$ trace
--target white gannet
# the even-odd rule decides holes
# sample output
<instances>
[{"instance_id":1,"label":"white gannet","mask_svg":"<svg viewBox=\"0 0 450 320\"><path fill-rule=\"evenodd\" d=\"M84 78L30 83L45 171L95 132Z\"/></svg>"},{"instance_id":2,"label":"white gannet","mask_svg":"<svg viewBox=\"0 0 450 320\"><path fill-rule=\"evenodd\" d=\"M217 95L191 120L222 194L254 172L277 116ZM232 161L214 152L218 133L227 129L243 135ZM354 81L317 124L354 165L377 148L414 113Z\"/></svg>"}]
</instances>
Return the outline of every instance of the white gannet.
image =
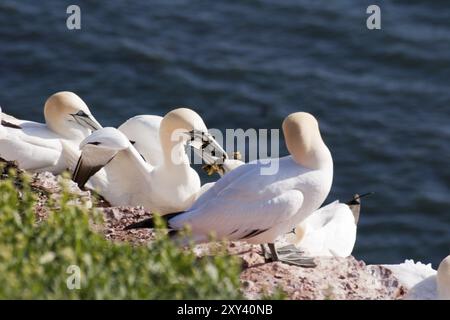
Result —
<instances>
[{"instance_id":1,"label":"white gannet","mask_svg":"<svg viewBox=\"0 0 450 320\"><path fill-rule=\"evenodd\" d=\"M360 198L368 194L360 196L356 194L352 200L346 203L342 203L337 200L317 210L299 224L295 228L292 232L282 236L277 242L281 244L293 245L310 256L327 256L346 257L351 255L356 241L357 225L359 217L360 207ZM288 250L286 246L284 250Z\"/></svg>"},{"instance_id":2,"label":"white gannet","mask_svg":"<svg viewBox=\"0 0 450 320\"><path fill-rule=\"evenodd\" d=\"M404 263L396 265L382 265L387 269L391 270L393 274L408 291L404 299L409 300L450 300L450 254L439 265L437 272L431 266L431 264L426 265L419 262L416 263L412 260L405 260Z\"/></svg>"},{"instance_id":3,"label":"white gannet","mask_svg":"<svg viewBox=\"0 0 450 320\"><path fill-rule=\"evenodd\" d=\"M2 113L1 129L3 133L0 139L0 157L9 161L14 161L18 164L19 168L33 172L49 171L56 174L71 168L66 155L66 148L73 149L68 151L74 152L78 150L79 143L93 131L102 127L92 115L89 109L82 99L72 92L58 92L47 99L44 108L45 124L24 120L20 120Z\"/></svg>"},{"instance_id":4,"label":"white gannet","mask_svg":"<svg viewBox=\"0 0 450 320\"><path fill-rule=\"evenodd\" d=\"M312 259L303 259L291 252L288 256L279 256L274 245L276 238L290 231L319 207L327 197L331 187L333 176L333 163L331 154L321 137L318 122L311 114L300 112L288 115L282 125L286 143L290 155L279 159L270 159L270 161L279 161L278 172L271 175L261 175L261 168L265 166L260 160L245 164L226 174L204 193L199 198L189 210L168 215L164 217L173 234L185 226L190 224L194 242L207 242L211 233L219 239L242 240L255 244L269 243L272 259L303 266L314 266ZM152 218L125 227L126 229L154 227Z\"/></svg>"},{"instance_id":5,"label":"white gannet","mask_svg":"<svg viewBox=\"0 0 450 320\"><path fill-rule=\"evenodd\" d=\"M163 157L162 150L159 138L159 129L162 118L163 117L151 115L139 115L131 118L126 121L120 126L118 128L129 140L145 161L155 166L160 165L163 161ZM87 189L93 189L97 188L101 190L107 187L108 184L105 169L101 169L93 175L85 185ZM73 152L67 152L71 148L65 148L70 168L75 168L80 156L79 148Z\"/></svg>"},{"instance_id":6,"label":"white gannet","mask_svg":"<svg viewBox=\"0 0 450 320\"><path fill-rule=\"evenodd\" d=\"M360 210L360 198L372 193L368 193L361 196L356 194L350 202L346 203L334 202L317 210L307 218L291 232L282 236L278 239L276 244L284 247L279 247L278 251L288 253L295 249L292 245L304 252L309 256L326 256L347 257L352 253L356 240L357 226ZM214 149L211 150L207 144L202 146L195 146L194 151L201 156L206 165L202 167L209 175L216 173L222 176L244 164L237 155L233 159L216 157L214 153ZM203 185L200 193L203 193L213 186L214 182ZM264 255L266 250L262 247Z\"/></svg>"},{"instance_id":7,"label":"white gannet","mask_svg":"<svg viewBox=\"0 0 450 320\"><path fill-rule=\"evenodd\" d=\"M117 129L107 128L95 132L81 143L80 147L82 151L72 179L81 187L99 170L103 167L105 179L90 180L92 187L114 206L125 205L142 205L147 209L163 214L170 212L184 210L191 206L197 197L200 189L200 179L197 173L190 165L189 159L185 151L185 147L197 131L206 132L207 128L200 116L192 110L185 108L180 108L167 113L161 121L159 129L159 136L162 153L162 162L158 165L154 165L143 158L126 136ZM145 151L140 151L145 155Z\"/></svg>"}]
</instances>

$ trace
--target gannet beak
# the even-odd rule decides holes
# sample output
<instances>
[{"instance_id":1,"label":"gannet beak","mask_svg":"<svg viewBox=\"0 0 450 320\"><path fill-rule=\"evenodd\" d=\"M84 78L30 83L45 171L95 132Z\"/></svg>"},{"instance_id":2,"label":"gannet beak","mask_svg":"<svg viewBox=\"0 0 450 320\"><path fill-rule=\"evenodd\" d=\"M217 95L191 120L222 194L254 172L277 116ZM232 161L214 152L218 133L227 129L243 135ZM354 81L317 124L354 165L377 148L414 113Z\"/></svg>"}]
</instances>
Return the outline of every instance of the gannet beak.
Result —
<instances>
[{"instance_id":1,"label":"gannet beak","mask_svg":"<svg viewBox=\"0 0 450 320\"><path fill-rule=\"evenodd\" d=\"M95 131L102 128L101 124L91 115L89 115L82 111L80 111L75 114L72 114L72 115L77 123L84 127L93 131Z\"/></svg>"},{"instance_id":2,"label":"gannet beak","mask_svg":"<svg viewBox=\"0 0 450 320\"><path fill-rule=\"evenodd\" d=\"M188 145L192 147L195 153L199 155L207 164L214 164L221 163L228 158L226 151L222 147L215 139L212 135L206 132L195 130L184 133L191 137Z\"/></svg>"}]
</instances>

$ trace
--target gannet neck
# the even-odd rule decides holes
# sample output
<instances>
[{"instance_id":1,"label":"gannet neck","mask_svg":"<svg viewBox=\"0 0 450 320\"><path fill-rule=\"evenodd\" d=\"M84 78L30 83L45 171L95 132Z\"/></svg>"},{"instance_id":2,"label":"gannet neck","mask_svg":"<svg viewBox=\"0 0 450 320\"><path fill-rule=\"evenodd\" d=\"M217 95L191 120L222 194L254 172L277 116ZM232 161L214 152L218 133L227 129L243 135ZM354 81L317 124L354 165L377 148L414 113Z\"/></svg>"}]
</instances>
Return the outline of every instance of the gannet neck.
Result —
<instances>
[{"instance_id":1,"label":"gannet neck","mask_svg":"<svg viewBox=\"0 0 450 320\"><path fill-rule=\"evenodd\" d=\"M134 147L144 159L147 162L153 166L157 166L163 164L163 156L159 136L160 125L163 118L155 115L138 115L129 119L120 126L118 130L125 134L128 139L130 140Z\"/></svg>"},{"instance_id":2,"label":"gannet neck","mask_svg":"<svg viewBox=\"0 0 450 320\"><path fill-rule=\"evenodd\" d=\"M128 147L124 152L128 154L129 158L133 163L139 170L143 176L146 176L154 167L150 164L144 160L137 150L130 143Z\"/></svg>"},{"instance_id":3,"label":"gannet neck","mask_svg":"<svg viewBox=\"0 0 450 320\"><path fill-rule=\"evenodd\" d=\"M436 276L437 284L438 298L442 300L450 300L450 255L449 255L441 262L438 268L437 273L437 278Z\"/></svg>"},{"instance_id":4,"label":"gannet neck","mask_svg":"<svg viewBox=\"0 0 450 320\"><path fill-rule=\"evenodd\" d=\"M44 108L44 115L47 127L62 137L72 140L81 140L90 134L91 130L79 124L73 116L79 113L92 117L91 113L88 107L80 97L74 93L65 91L63 92L59 92L49 97L46 102Z\"/></svg>"},{"instance_id":5,"label":"gannet neck","mask_svg":"<svg viewBox=\"0 0 450 320\"><path fill-rule=\"evenodd\" d=\"M298 112L291 114L285 118L282 126L285 138L287 148L293 158L298 164L310 169L317 169L332 168L332 158L329 150L323 141L320 132L318 122L311 114L304 112Z\"/></svg>"},{"instance_id":6,"label":"gannet neck","mask_svg":"<svg viewBox=\"0 0 450 320\"><path fill-rule=\"evenodd\" d=\"M161 122L159 134L164 157L164 161L163 165L166 167L190 167L189 159L185 151L185 147L189 137L187 133L193 130L199 130L203 132L207 132L206 126L200 116L192 110L185 108L179 108L174 110L173 110L166 114Z\"/></svg>"}]
</instances>

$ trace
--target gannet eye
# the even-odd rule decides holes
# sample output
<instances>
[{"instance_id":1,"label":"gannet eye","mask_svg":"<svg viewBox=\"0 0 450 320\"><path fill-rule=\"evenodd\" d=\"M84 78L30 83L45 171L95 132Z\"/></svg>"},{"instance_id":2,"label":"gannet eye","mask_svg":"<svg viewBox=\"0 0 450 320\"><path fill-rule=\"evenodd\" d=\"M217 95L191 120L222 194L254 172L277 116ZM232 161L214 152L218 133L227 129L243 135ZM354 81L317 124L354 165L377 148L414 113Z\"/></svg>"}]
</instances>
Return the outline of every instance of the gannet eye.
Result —
<instances>
[{"instance_id":1,"label":"gannet eye","mask_svg":"<svg viewBox=\"0 0 450 320\"><path fill-rule=\"evenodd\" d=\"M84 117L88 117L88 115L83 111L81 110L77 112L76 115Z\"/></svg>"}]
</instances>

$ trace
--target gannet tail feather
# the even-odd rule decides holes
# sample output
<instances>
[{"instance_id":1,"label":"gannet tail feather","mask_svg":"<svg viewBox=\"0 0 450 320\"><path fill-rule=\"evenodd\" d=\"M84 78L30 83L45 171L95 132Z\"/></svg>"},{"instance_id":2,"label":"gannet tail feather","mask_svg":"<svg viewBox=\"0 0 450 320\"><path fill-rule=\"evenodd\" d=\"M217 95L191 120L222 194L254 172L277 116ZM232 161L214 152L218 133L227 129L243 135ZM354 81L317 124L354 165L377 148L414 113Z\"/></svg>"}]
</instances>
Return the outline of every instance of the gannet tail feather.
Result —
<instances>
[{"instance_id":1,"label":"gannet tail feather","mask_svg":"<svg viewBox=\"0 0 450 320\"><path fill-rule=\"evenodd\" d=\"M352 212L354 216L355 220L355 224L358 224L359 220L360 213L361 201L360 199L366 196L371 195L375 192L371 192L360 195L358 194L355 194L351 200L345 203L348 205Z\"/></svg>"}]
</instances>

